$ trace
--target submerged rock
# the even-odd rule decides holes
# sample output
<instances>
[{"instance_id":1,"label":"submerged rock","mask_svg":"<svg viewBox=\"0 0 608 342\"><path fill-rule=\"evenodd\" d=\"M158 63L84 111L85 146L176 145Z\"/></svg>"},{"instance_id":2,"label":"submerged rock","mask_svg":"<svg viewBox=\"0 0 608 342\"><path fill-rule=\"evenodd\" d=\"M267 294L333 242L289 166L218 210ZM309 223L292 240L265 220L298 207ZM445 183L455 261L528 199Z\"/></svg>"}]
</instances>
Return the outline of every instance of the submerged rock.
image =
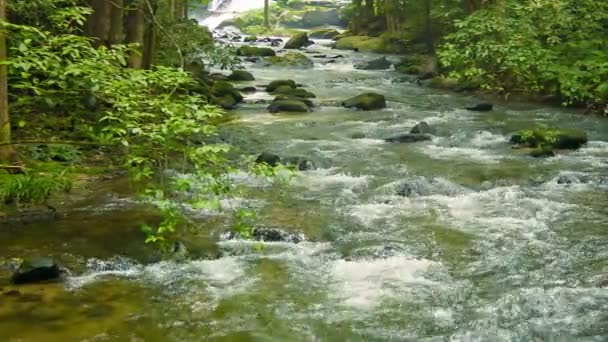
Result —
<instances>
[{"instance_id":1,"label":"submerged rock","mask_svg":"<svg viewBox=\"0 0 608 342\"><path fill-rule=\"evenodd\" d=\"M277 228L263 227L254 227L252 230L251 239L253 240L267 242L279 242L292 243L297 244L306 240L305 236L301 233L291 233ZM228 240L232 240L237 239L241 237L238 233L234 232L229 232L225 234L222 237Z\"/></svg>"},{"instance_id":2,"label":"submerged rock","mask_svg":"<svg viewBox=\"0 0 608 342\"><path fill-rule=\"evenodd\" d=\"M307 33L303 32L298 34L294 36L285 44L284 48L287 49L299 49L314 44L308 37Z\"/></svg>"},{"instance_id":3,"label":"submerged rock","mask_svg":"<svg viewBox=\"0 0 608 342\"><path fill-rule=\"evenodd\" d=\"M229 75L228 75L227 79L231 81L251 81L255 80L254 76L251 73L244 70L233 70L231 74Z\"/></svg>"},{"instance_id":4,"label":"submerged rock","mask_svg":"<svg viewBox=\"0 0 608 342\"><path fill-rule=\"evenodd\" d=\"M284 242L297 244L305 240L304 234L298 233L291 233L275 228L266 228L268 227L261 228L257 227L253 229L252 237L255 240L267 242Z\"/></svg>"},{"instance_id":5,"label":"submerged rock","mask_svg":"<svg viewBox=\"0 0 608 342\"><path fill-rule=\"evenodd\" d=\"M281 159L278 155L268 152L263 152L256 158L255 162L258 163L265 163L273 167L278 165L281 163Z\"/></svg>"},{"instance_id":6,"label":"submerged rock","mask_svg":"<svg viewBox=\"0 0 608 342\"><path fill-rule=\"evenodd\" d=\"M365 93L354 97L342 102L342 106L348 108L355 108L363 110L372 110L386 108L386 101L384 96L376 93Z\"/></svg>"},{"instance_id":7,"label":"submerged rock","mask_svg":"<svg viewBox=\"0 0 608 342\"><path fill-rule=\"evenodd\" d=\"M298 171L304 171L311 170L315 168L313 162L303 157L288 157L284 159L284 164L286 165L295 167Z\"/></svg>"},{"instance_id":8,"label":"submerged rock","mask_svg":"<svg viewBox=\"0 0 608 342\"><path fill-rule=\"evenodd\" d=\"M467 107L466 108L467 110L472 111L480 111L478 112L492 111L493 109L493 104L491 103L480 103L475 105Z\"/></svg>"},{"instance_id":9,"label":"submerged rock","mask_svg":"<svg viewBox=\"0 0 608 342\"><path fill-rule=\"evenodd\" d=\"M432 139L432 136L429 134L403 134L395 136L385 139L386 142L399 143L411 143L424 141L428 141Z\"/></svg>"},{"instance_id":10,"label":"submerged rock","mask_svg":"<svg viewBox=\"0 0 608 342\"><path fill-rule=\"evenodd\" d=\"M587 135L584 131L572 129L562 129L540 128L542 129L524 130L520 131L513 135L510 140L511 144L516 144L527 147L550 149L577 149L586 144L588 140Z\"/></svg>"},{"instance_id":11,"label":"submerged rock","mask_svg":"<svg viewBox=\"0 0 608 342\"><path fill-rule=\"evenodd\" d=\"M51 258L43 257L45 258L36 258L25 260L13 275L12 278L12 282L16 284L36 283L59 279L61 272L59 265Z\"/></svg>"},{"instance_id":12,"label":"submerged rock","mask_svg":"<svg viewBox=\"0 0 608 342\"><path fill-rule=\"evenodd\" d=\"M390 64L392 63L385 58L387 57L382 57L377 59L360 63L355 65L354 67L355 69L366 70L385 70L390 68L392 64Z\"/></svg>"},{"instance_id":13,"label":"submerged rock","mask_svg":"<svg viewBox=\"0 0 608 342\"><path fill-rule=\"evenodd\" d=\"M430 126L427 122L423 121L417 124L410 130L410 134L435 134L435 129Z\"/></svg>"},{"instance_id":14,"label":"submerged rock","mask_svg":"<svg viewBox=\"0 0 608 342\"><path fill-rule=\"evenodd\" d=\"M276 52L272 49L270 48L260 47L256 47L245 45L237 49L237 53L236 51L237 56L252 57L261 57L276 56Z\"/></svg>"}]
</instances>

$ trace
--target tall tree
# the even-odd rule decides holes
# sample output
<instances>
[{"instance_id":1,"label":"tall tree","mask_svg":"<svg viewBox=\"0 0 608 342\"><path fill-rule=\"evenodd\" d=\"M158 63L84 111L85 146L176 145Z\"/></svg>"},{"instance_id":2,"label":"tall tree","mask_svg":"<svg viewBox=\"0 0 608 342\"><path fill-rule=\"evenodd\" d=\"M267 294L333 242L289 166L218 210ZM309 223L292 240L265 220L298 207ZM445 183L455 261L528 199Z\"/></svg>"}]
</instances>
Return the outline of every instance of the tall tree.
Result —
<instances>
[{"instance_id":1,"label":"tall tree","mask_svg":"<svg viewBox=\"0 0 608 342\"><path fill-rule=\"evenodd\" d=\"M271 0L264 0L264 24L267 29L270 28L269 12L270 10L269 1Z\"/></svg>"},{"instance_id":2,"label":"tall tree","mask_svg":"<svg viewBox=\"0 0 608 342\"><path fill-rule=\"evenodd\" d=\"M0 162L12 161L16 155L11 145L11 128L8 107L7 71L6 65L0 63ZM0 62L5 62L7 57L6 50L6 32L3 24L0 28ZM3 22L6 20L6 10L7 0L0 0L0 21Z\"/></svg>"},{"instance_id":3,"label":"tall tree","mask_svg":"<svg viewBox=\"0 0 608 342\"><path fill-rule=\"evenodd\" d=\"M129 67L139 69L143 67L144 63L143 54L144 54L145 34L146 29L145 16L146 0L132 0L129 8L127 20L127 43L138 44L136 50L132 52L128 62Z\"/></svg>"}]
</instances>

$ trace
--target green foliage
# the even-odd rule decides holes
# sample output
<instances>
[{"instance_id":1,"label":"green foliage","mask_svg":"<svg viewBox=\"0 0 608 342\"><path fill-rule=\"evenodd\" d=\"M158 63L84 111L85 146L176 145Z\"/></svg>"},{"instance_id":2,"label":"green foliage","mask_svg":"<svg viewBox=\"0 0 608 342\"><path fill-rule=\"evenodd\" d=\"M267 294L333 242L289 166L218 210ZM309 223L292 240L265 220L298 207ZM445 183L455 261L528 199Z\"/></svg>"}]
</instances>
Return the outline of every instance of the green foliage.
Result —
<instances>
[{"instance_id":1,"label":"green foliage","mask_svg":"<svg viewBox=\"0 0 608 342\"><path fill-rule=\"evenodd\" d=\"M72 185L65 171L60 173L44 174L36 174L38 173L13 175L6 173L0 173L0 206L6 204L23 205L44 203L53 192L60 191L68 191Z\"/></svg>"},{"instance_id":2,"label":"green foliage","mask_svg":"<svg viewBox=\"0 0 608 342\"><path fill-rule=\"evenodd\" d=\"M438 53L443 65L451 70L451 76L463 81L476 80L481 82L484 88L504 92L519 91L560 95L566 104L590 102L608 103L608 27L604 24L608 18L608 2L563 0L555 1L544 0L527 3L511 0L478 11L455 25L456 31L446 37L446 42Z\"/></svg>"},{"instance_id":3,"label":"green foliage","mask_svg":"<svg viewBox=\"0 0 608 342\"><path fill-rule=\"evenodd\" d=\"M234 219L233 227L233 231L237 234L242 238L246 239L250 239L252 237L253 233L254 224L258 215L253 211L241 208L234 212L233 221Z\"/></svg>"}]
</instances>

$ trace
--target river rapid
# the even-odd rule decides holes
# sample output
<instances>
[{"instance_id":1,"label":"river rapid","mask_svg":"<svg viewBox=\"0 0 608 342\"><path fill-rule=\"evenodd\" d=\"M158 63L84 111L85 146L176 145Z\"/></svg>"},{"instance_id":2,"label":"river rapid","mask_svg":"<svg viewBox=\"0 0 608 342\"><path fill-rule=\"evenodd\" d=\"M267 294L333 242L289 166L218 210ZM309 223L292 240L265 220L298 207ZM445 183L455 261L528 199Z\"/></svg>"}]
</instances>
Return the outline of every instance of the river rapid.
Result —
<instances>
[{"instance_id":1,"label":"river rapid","mask_svg":"<svg viewBox=\"0 0 608 342\"><path fill-rule=\"evenodd\" d=\"M232 177L244 190L244 196L224 199L224 208L249 207L258 211L259 224L305 235L306 241L263 243L224 239L226 213L190 212L202 223L186 242L194 257L185 261L159 261L147 256L137 224L154 213L130 197L122 184L99 184L94 197L80 200L67 217L54 223L34 224L0 231L0 256L5 262L26 253L45 253L82 266L60 284L22 286L22 296L0 295L0 341L507 341L608 341L608 120L563 109L527 103L498 102L493 112L471 112L461 108L481 101L473 96L423 88L394 71L357 71L352 65L378 55L331 50L323 39L307 49L322 55L344 54L331 63L316 57L314 69L273 68L244 64L257 80L242 85L262 85L276 79L293 79L317 95L315 112L302 115L269 114L263 101L273 98L262 91L246 96L246 102L234 111L238 118L222 129L222 136L246 154L271 153L308 158L316 168L298 173L289 184L276 184L240 173ZM578 151L561 152L554 158L535 159L511 148L507 141L515 130L542 126L584 129L591 141ZM375 111L355 111L339 107L340 101L368 90L386 95L389 108ZM409 144L384 143L386 137L408 132L419 121L426 121L438 131L432 141ZM13 287L0 282L6 292Z\"/></svg>"}]
</instances>

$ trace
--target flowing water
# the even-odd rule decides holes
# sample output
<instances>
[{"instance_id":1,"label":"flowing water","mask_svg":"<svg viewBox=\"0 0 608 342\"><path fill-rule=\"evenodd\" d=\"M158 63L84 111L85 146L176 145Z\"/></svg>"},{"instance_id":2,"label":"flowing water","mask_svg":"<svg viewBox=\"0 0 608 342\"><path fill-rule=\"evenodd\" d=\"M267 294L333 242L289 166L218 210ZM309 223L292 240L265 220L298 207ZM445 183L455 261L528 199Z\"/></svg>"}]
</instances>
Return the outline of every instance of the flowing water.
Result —
<instances>
[{"instance_id":1,"label":"flowing water","mask_svg":"<svg viewBox=\"0 0 608 342\"><path fill-rule=\"evenodd\" d=\"M242 13L250 10L259 9L264 7L264 0L210 0L208 6L209 14L199 20L201 25L209 27L210 29L214 29L222 23L223 21L234 18L238 13Z\"/></svg>"},{"instance_id":2,"label":"flowing water","mask_svg":"<svg viewBox=\"0 0 608 342\"><path fill-rule=\"evenodd\" d=\"M550 341L608 341L608 120L556 108L524 103L500 103L489 113L469 112L460 108L479 101L472 97L427 89L404 81L395 71L360 71L353 68L355 62L375 57L371 55L339 52L347 57L325 65L319 58L313 70L281 69L247 66L261 85L278 78L292 78L317 94L320 107L307 115L271 115L256 100L271 98L262 91L251 96L236 112L240 120L224 128L222 135L247 153L273 152L283 156L302 156L314 162L316 169L299 173L288 185L271 185L264 180L235 173L232 178L247 190L247 198L226 198L225 207L244 205L258 210L259 224L305 234L306 241L299 243L258 243L220 238L228 228L220 213L191 212L202 223L185 241L194 256L192 261L156 261L142 245L137 225L155 214L140 207L119 184L102 187L101 195L77 204L71 215L55 224L31 225L0 231L0 256L7 262L26 253L51 253L63 262L81 266L63 284L20 286L21 296L0 295L0 341ZM512 131L534 126L553 126L585 129L591 142L578 151L561 153L553 159L533 159L510 147L507 142ZM387 95L389 109L361 112L339 108L339 101L367 90ZM382 139L405 132L422 119L438 129L433 141L414 144L388 144ZM323 40L308 49L331 55ZM559 177L570 179L570 184L558 184ZM409 196L399 196L406 184Z\"/></svg>"}]
</instances>

